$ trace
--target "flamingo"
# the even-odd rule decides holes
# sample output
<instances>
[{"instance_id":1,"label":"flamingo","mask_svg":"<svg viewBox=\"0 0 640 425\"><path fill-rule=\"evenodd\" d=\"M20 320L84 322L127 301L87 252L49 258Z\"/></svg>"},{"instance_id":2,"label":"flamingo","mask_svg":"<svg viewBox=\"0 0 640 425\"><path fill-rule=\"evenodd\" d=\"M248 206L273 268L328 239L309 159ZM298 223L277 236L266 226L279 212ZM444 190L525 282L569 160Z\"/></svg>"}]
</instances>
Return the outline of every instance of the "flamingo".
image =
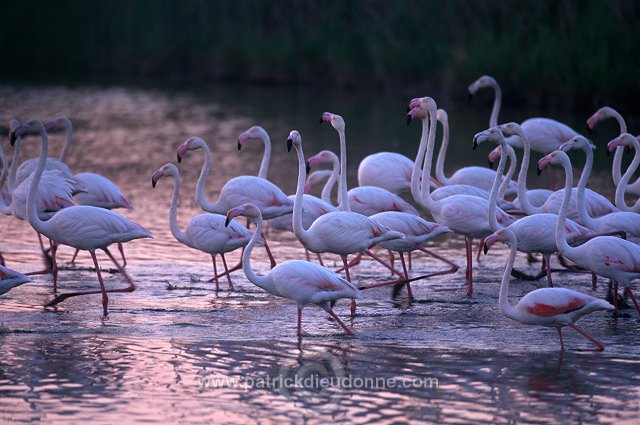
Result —
<instances>
[{"instance_id":1,"label":"flamingo","mask_svg":"<svg viewBox=\"0 0 640 425\"><path fill-rule=\"evenodd\" d=\"M349 211L337 211L324 214L314 221L307 230L302 226L302 206L303 190L306 174L305 162L301 136L297 130L291 131L287 140L287 147L289 151L295 146L299 162L299 167L293 215L293 225L295 234L304 247L310 251L316 253L329 252L340 255L343 263L347 280L351 281L347 256L354 253L366 253L379 262L385 264L369 251L370 247L382 241L403 238L403 234L389 229L364 215ZM339 127L343 124L340 116L334 115L326 118ZM355 301L351 306L352 316L355 312ZM347 199L342 192L342 199Z\"/></svg>"},{"instance_id":2,"label":"flamingo","mask_svg":"<svg viewBox=\"0 0 640 425\"><path fill-rule=\"evenodd\" d=\"M413 167L413 161L401 154L393 152L378 152L367 156L359 163L357 175L359 186L375 186L396 194L408 191L410 188L410 181L411 171Z\"/></svg>"},{"instance_id":3,"label":"flamingo","mask_svg":"<svg viewBox=\"0 0 640 425\"><path fill-rule=\"evenodd\" d=\"M261 126L253 126L239 135L237 143L238 149L240 151L244 143L248 140L256 139L262 141L264 145L264 151L263 156L258 174L258 178L267 179L269 164L270 164L271 150L271 142L268 134Z\"/></svg>"},{"instance_id":4,"label":"flamingo","mask_svg":"<svg viewBox=\"0 0 640 425\"><path fill-rule=\"evenodd\" d=\"M557 219L557 214L541 213L523 217L507 226L514 233L518 242L517 246L519 251L529 254L540 252L543 256L543 274L546 274L548 287L553 287L551 274L550 259L551 255L559 250L555 242L555 227ZM524 156L522 160L518 181L518 194L523 200L528 198L525 187L526 175L529 163L529 151L526 136L522 135L520 126L515 121L498 126L477 134L473 139L477 144L486 141L494 142L507 149L512 149L507 143L502 130L509 134L520 134L525 143ZM565 227L566 236L571 244L582 242L588 238L595 236L595 232L576 223L571 220L567 220ZM490 204L489 218L495 221L495 204ZM494 222L491 227L499 228L498 224ZM517 277L525 275L517 271Z\"/></svg>"},{"instance_id":5,"label":"flamingo","mask_svg":"<svg viewBox=\"0 0 640 425\"><path fill-rule=\"evenodd\" d=\"M205 213L197 215L190 220L185 230L180 229L177 217L177 207L179 195L180 177L178 168L173 163L167 163L152 174L152 186L155 187L159 179L166 176L174 177L174 186L169 213L170 228L173 235L178 241L187 246L209 254L212 260L216 291L219 290L215 256L220 255L226 272L229 288L234 289L228 270L224 254L246 246L251 237L251 231L235 222L230 225L225 224L226 216L219 214Z\"/></svg>"},{"instance_id":6,"label":"flamingo","mask_svg":"<svg viewBox=\"0 0 640 425\"><path fill-rule=\"evenodd\" d=\"M78 173L73 176L78 185L84 189L75 195L74 198L80 205L88 205L108 209L126 208L132 210L133 206L117 185L108 178L96 173L88 172ZM66 141L59 160L63 160L71 144L73 130L71 120L64 116L45 122L45 130L50 131L59 128L64 128L66 132ZM123 248L122 243L118 243L118 248L123 260L123 269L127 263ZM74 262L79 250L76 250L70 262Z\"/></svg>"},{"instance_id":7,"label":"flamingo","mask_svg":"<svg viewBox=\"0 0 640 425\"><path fill-rule=\"evenodd\" d=\"M527 325L536 325L556 328L560 342L560 349L565 350L561 331L563 327L568 326L587 338L596 345L595 351L604 351L604 345L574 323L581 317L598 310L613 310L613 306L604 300L593 297L576 291L563 288L541 288L530 292L520 299L516 305L511 305L508 300L509 290L509 280L518 247L518 239L509 227L500 229L485 239L485 254L495 242L502 241L510 246L510 252L503 275L499 295L499 306L506 317Z\"/></svg>"},{"instance_id":8,"label":"flamingo","mask_svg":"<svg viewBox=\"0 0 640 425\"><path fill-rule=\"evenodd\" d=\"M608 214L597 217L591 217L587 211L585 204L585 187L591 172L593 161L593 151L590 142L582 136L577 136L561 145L560 150L566 152L572 149L583 150L587 157L577 189L577 209L579 217L579 222L583 225L599 233L604 233L625 232L626 239L636 244L640 244L640 216L633 212L615 211ZM630 133L629 137L634 138Z\"/></svg>"},{"instance_id":9,"label":"flamingo","mask_svg":"<svg viewBox=\"0 0 640 425\"><path fill-rule=\"evenodd\" d=\"M4 266L4 264L0 264L0 296L8 292L12 289L16 287L32 281L28 276L10 269Z\"/></svg>"},{"instance_id":10,"label":"flamingo","mask_svg":"<svg viewBox=\"0 0 640 425\"><path fill-rule=\"evenodd\" d=\"M619 137L609 142L607 153L611 152L610 145L620 146L633 147L635 151L634 157L621 179L616 188L615 197L615 203L618 209L622 211L640 213L640 199L631 207L626 204L625 199L625 194L628 189L628 182L640 163L640 142L638 138L628 133L622 133ZM616 147L616 153L618 150Z\"/></svg>"},{"instance_id":11,"label":"flamingo","mask_svg":"<svg viewBox=\"0 0 640 425\"><path fill-rule=\"evenodd\" d=\"M333 202L331 200L331 192L336 182L338 177L337 172L335 173L331 170L316 170L311 172L307 175L307 179L305 183L304 193L310 193L313 187L321 182L326 179L327 180L323 186L320 198L329 204L333 206ZM307 168L310 169L309 165Z\"/></svg>"},{"instance_id":12,"label":"flamingo","mask_svg":"<svg viewBox=\"0 0 640 425\"><path fill-rule=\"evenodd\" d=\"M483 238L496 230L492 228L488 217L489 201L475 196L463 195L456 195L438 200L432 198L428 185L422 185L422 190L419 189L419 167L414 167L412 178L412 193L414 200L430 212L437 223L447 226L454 232L463 235L465 239L467 265L466 270L467 290L466 295L470 297L473 293L472 262L472 247L474 238ZM437 107L435 102L430 96L411 100L409 105L410 111L407 116L407 122L419 117L422 121L422 134L419 148L415 163L418 164L424 154L424 163L422 171L422 181L426 181L426 177L430 174L436 130L436 113ZM516 219L497 207L497 222L503 225L508 225ZM492 198L497 197L497 189L491 193Z\"/></svg>"},{"instance_id":13,"label":"flamingo","mask_svg":"<svg viewBox=\"0 0 640 425\"><path fill-rule=\"evenodd\" d=\"M178 162L181 162L188 151L200 149L204 150L204 161L196 188L196 199L202 209L211 213L224 214L231 208L247 203L253 203L260 208L264 219L269 219L293 212L293 202L276 185L265 179L255 176L243 175L235 177L226 182L222 188L217 201L211 202L206 199L204 194L205 182L211 167L211 151L204 140L195 136L189 138L178 147L177 152ZM265 239L264 245L270 259L272 268L276 263ZM230 272L239 269L242 265L240 263L229 270Z\"/></svg>"},{"instance_id":14,"label":"flamingo","mask_svg":"<svg viewBox=\"0 0 640 425\"><path fill-rule=\"evenodd\" d=\"M468 91L470 99L474 96L477 91L483 88L492 88L494 91L494 100L491 114L489 120L489 128L494 127L498 125L498 118L500 111L502 99L501 90L500 86L494 78L484 74L468 86Z\"/></svg>"},{"instance_id":15,"label":"flamingo","mask_svg":"<svg viewBox=\"0 0 640 425\"><path fill-rule=\"evenodd\" d=\"M298 337L302 336L302 329L301 320L303 307L308 304L315 304L330 314L349 336L354 334L332 310L332 306L337 300L345 298L351 299L353 303L360 295L358 289L350 282L322 266L302 260L289 260L279 264L264 275L259 275L255 273L251 265L250 255L262 232L263 224L260 208L250 203L233 208L227 212L227 223L236 216L243 216L256 223L257 228L245 249L242 256L243 271L249 281L273 295L290 299L296 302L298 311L297 320L297 333Z\"/></svg>"},{"instance_id":16,"label":"flamingo","mask_svg":"<svg viewBox=\"0 0 640 425\"><path fill-rule=\"evenodd\" d=\"M451 177L447 177L444 172L444 165L449 143L449 130L448 115L444 109L438 109L436 113L437 119L441 124L443 129L442 143L436 160L435 171L437 180L444 186L455 185L468 185L478 187L485 190L487 194L490 192L496 172L485 167L475 166L463 167L455 171ZM498 193L499 198L515 195L516 191L516 182L511 179L516 169L515 153L510 159L510 164L507 176L502 179L502 185ZM436 189L434 194L440 189Z\"/></svg>"},{"instance_id":17,"label":"flamingo","mask_svg":"<svg viewBox=\"0 0 640 425\"><path fill-rule=\"evenodd\" d=\"M540 170L551 164L559 164L563 166L565 171L565 186L563 199L556 227L556 243L561 253L582 268L587 269L601 276L612 279L614 283L614 302L615 312L617 312L617 296L618 283L622 284L634 303L639 313L640 307L631 289L631 281L640 277L640 246L624 239L613 236L598 236L588 240L584 244L574 247L570 246L564 237L563 229L565 224L573 180L571 163L569 158L565 152L559 150L551 153L540 159L537 166Z\"/></svg>"},{"instance_id":18,"label":"flamingo","mask_svg":"<svg viewBox=\"0 0 640 425\"><path fill-rule=\"evenodd\" d=\"M97 207L77 205L60 210L47 221L42 221L38 216L36 209L36 201L37 191L44 169L48 151L48 138L44 125L38 120L31 119L15 130L15 136L19 137L29 129L39 131L42 142L40 154L32 179L27 200L27 207L28 221L36 231L46 236L54 242L89 251L92 257L100 286L100 291L92 291L64 294L59 296L47 305L53 305L69 297L85 294L102 293L103 315L107 316L108 297L107 292L132 292L135 288L133 282L115 260L108 250L109 245L116 242L124 242L136 239L153 237L152 233L140 225L128 220L123 216L115 212ZM109 256L129 282L129 287L122 289L106 290L103 282L95 251L100 248ZM55 247L52 251L53 263L55 268ZM54 280L57 273L54 269Z\"/></svg>"},{"instance_id":19,"label":"flamingo","mask_svg":"<svg viewBox=\"0 0 640 425\"><path fill-rule=\"evenodd\" d=\"M616 120L620 129L619 135L627 132L627 125L624 118L618 111L613 108L608 106L604 106L599 109L587 119L587 125L589 132L592 132L597 123L608 118L612 118ZM614 155L612 167L612 178L615 185L619 186L622 176L621 170L623 149L617 149ZM636 196L640 195L640 178L633 183L627 186L626 190L631 194Z\"/></svg>"}]
</instances>

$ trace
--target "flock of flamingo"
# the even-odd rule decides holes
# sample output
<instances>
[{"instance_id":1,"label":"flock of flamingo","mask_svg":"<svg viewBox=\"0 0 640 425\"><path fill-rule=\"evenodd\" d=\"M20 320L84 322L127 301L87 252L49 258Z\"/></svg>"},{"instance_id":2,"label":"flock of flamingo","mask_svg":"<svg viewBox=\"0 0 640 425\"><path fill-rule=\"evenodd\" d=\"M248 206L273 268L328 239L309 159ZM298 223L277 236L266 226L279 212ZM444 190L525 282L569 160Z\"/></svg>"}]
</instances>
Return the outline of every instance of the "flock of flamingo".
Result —
<instances>
[{"instance_id":1,"label":"flock of flamingo","mask_svg":"<svg viewBox=\"0 0 640 425\"><path fill-rule=\"evenodd\" d=\"M480 240L485 253L498 241L511 247L500 285L499 306L506 316L521 323L557 328L561 349L565 349L561 329L567 325L589 339L600 352L605 346L574 323L582 316L598 310L617 310L625 300L618 295L619 284L640 313L640 308L631 289L631 281L640 276L640 200L632 206L625 204L625 195L640 196L640 180L629 182L640 161L640 141L628 132L622 116L610 107L601 108L586 121L590 130L602 119L615 118L620 124L620 135L609 143L606 151L615 153L611 172L616 188L615 203L587 187L593 161L593 144L571 128L550 118L532 118L520 123L497 124L502 94L494 78L483 76L468 87L470 95L483 88L491 88L496 92L488 129L475 134L472 147L488 142L497 145L489 159L499 161L496 171L483 167L463 167L447 178L443 168L449 139L448 116L430 96L410 100L406 121L421 120L422 129L415 161L397 153L379 152L366 157L358 166L358 187L347 190L345 122L341 116L326 111L320 118L339 133L340 155L327 150L305 159L301 134L293 129L287 139L287 150L295 150L299 163L296 193L289 196L267 179L271 142L264 128L255 126L239 135L238 150L249 140L261 140L266 148L258 176L242 175L225 182L215 203L205 197L205 185L213 158L205 140L192 136L177 148L178 163L191 151L202 151L204 158L196 189L197 202L204 212L192 218L182 230L177 217L180 176L178 166L168 162L151 175L154 188L163 177L173 178L173 192L169 212L170 231L179 243L211 255L216 291L223 275L232 290L231 272L241 268L249 281L273 295L290 299L297 304L297 335L302 335L302 308L313 303L328 312L349 336L353 332L332 310L338 299L349 299L352 316L362 289L393 285L393 297L406 288L408 297L413 298L410 282L459 271L456 263L426 248L429 241L438 235L454 233L465 237L467 297L473 294L473 241ZM3 213L28 222L38 235L42 250L46 252L41 235L48 239L52 266L43 272L52 274L55 293L58 275L56 252L59 244L90 252L101 289L61 294L46 305L54 305L70 297L101 293L104 315L108 310L108 293L134 291L135 284L125 270L126 258L121 244L136 239L153 237L151 232L111 209L132 207L122 192L106 177L92 173L72 174L64 160L73 131L69 118L61 117L44 123L35 119L10 122L10 140L15 152L11 164L0 146L2 165L0 207ZM612 280L612 303L574 290L554 286L550 258L555 253L567 268L591 273ZM543 255L542 269L536 278L546 277L547 287L530 291L513 306L508 301L510 276L526 276L513 268L517 252ZM293 232L307 252L306 260L291 260L276 264L263 231L265 219L271 228ZM531 150L544 154L537 165L538 173L552 164L562 167L566 176L563 190L526 189ZM350 271L364 254L370 256L393 274L393 280L366 285L352 283ZM96 254L99 249L104 251L129 283L124 288L105 288ZM421 250L447 266L410 279L411 251ZM0 255L0 295L31 280L28 276L6 268ZM40 155L18 165L20 141L28 134L39 134L41 141ZM67 128L67 142L58 160L48 157L48 132L56 127ZM270 259L271 270L263 274L255 273L250 257L256 244L264 246ZM581 150L587 158L577 187L573 187L573 168L566 151ZM339 254L343 268L334 272L322 263L322 253ZM431 174L438 121L443 127L442 140L433 178ZM621 152L626 148L635 148L635 157L623 175ZM224 253L243 249L239 265L228 267ZM307 194L311 185L327 179L320 198ZM375 246L389 251L389 261L371 251ZM122 260L115 259L107 247L117 243ZM338 203L331 202L331 189L338 183ZM516 181L517 158L514 147L523 152ZM308 172L323 162L333 168ZM221 256L224 272L217 272L217 256ZM399 256L402 270L395 269L395 252ZM413 204L398 195L409 191ZM235 217L246 217L246 227L235 221ZM431 217L433 222L422 218L419 209ZM311 262L309 253L316 253L318 262Z\"/></svg>"}]
</instances>

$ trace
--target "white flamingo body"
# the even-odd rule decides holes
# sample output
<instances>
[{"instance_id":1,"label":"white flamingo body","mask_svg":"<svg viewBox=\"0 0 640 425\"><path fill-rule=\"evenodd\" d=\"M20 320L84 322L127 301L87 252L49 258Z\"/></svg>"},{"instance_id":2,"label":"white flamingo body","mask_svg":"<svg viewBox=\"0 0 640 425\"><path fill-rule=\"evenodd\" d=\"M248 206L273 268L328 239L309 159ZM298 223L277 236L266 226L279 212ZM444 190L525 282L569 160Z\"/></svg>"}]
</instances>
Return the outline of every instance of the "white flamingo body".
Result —
<instances>
[{"instance_id":1,"label":"white flamingo body","mask_svg":"<svg viewBox=\"0 0 640 425\"><path fill-rule=\"evenodd\" d=\"M69 179L74 179L74 175L71 171L67 164L54 158L47 158L45 170L50 171L57 171L60 176ZM30 176L35 169L37 162L37 158L32 158L22 162L17 171L15 179L17 185L18 185Z\"/></svg>"},{"instance_id":2,"label":"white flamingo body","mask_svg":"<svg viewBox=\"0 0 640 425\"><path fill-rule=\"evenodd\" d=\"M290 260L279 264L265 275L257 275L252 269L250 259L251 252L263 227L262 219L259 208L252 204L246 204L230 210L227 215L227 220L237 216L242 215L256 222L257 229L243 254L243 270L250 281L273 295L293 300L298 305L298 326L297 335L301 336L301 318L302 308L307 304L315 304L327 311L341 326L349 334L353 333L332 311L332 304L338 300L344 298L354 300L360 296L358 289L350 282L331 271L319 265L301 260Z\"/></svg>"},{"instance_id":3,"label":"white flamingo body","mask_svg":"<svg viewBox=\"0 0 640 425\"><path fill-rule=\"evenodd\" d=\"M527 189L526 194L529 203L535 207L541 207L554 192L553 190L547 189L537 188L539 189ZM515 208L523 208L520 201L517 197L512 203Z\"/></svg>"},{"instance_id":4,"label":"white flamingo body","mask_svg":"<svg viewBox=\"0 0 640 425\"><path fill-rule=\"evenodd\" d=\"M408 158L402 154L390 152L380 152L366 156L360 163L358 169L358 182L359 186L375 186L396 194L409 191L411 182L411 174L414 163Z\"/></svg>"},{"instance_id":5,"label":"white flamingo body","mask_svg":"<svg viewBox=\"0 0 640 425\"><path fill-rule=\"evenodd\" d=\"M30 282L31 280L28 276L10 269L4 266L5 265L0 265L0 296L6 293L12 289L23 284Z\"/></svg>"},{"instance_id":6,"label":"white flamingo body","mask_svg":"<svg viewBox=\"0 0 640 425\"><path fill-rule=\"evenodd\" d=\"M418 216L396 211L388 211L372 215L370 218L392 230L402 233L406 236L400 239L395 239L378 242L379 247L399 252L410 252L425 245L431 239L441 234L447 233L451 233L450 229L443 225L425 220Z\"/></svg>"},{"instance_id":7,"label":"white flamingo body","mask_svg":"<svg viewBox=\"0 0 640 425\"><path fill-rule=\"evenodd\" d=\"M293 209L293 202L276 185L265 179L259 177L244 175L235 177L226 182L221 190L217 202L210 202L205 199L204 192L205 181L211 166L211 153L206 143L200 137L190 137L178 149L178 157L180 161L188 150L203 149L205 154L205 159L196 188L196 198L202 209L211 213L224 214L231 208L247 203L252 203L261 209L262 216L266 220L286 214L291 213Z\"/></svg>"},{"instance_id":8,"label":"white flamingo body","mask_svg":"<svg viewBox=\"0 0 640 425\"><path fill-rule=\"evenodd\" d=\"M97 173L86 172L73 175L75 178L86 190L86 192L81 192L75 195L77 202L82 205L88 205L108 209L122 208L133 209L133 206L117 185L107 178Z\"/></svg>"},{"instance_id":9,"label":"white flamingo body","mask_svg":"<svg viewBox=\"0 0 640 425\"><path fill-rule=\"evenodd\" d=\"M575 291L564 288L540 288L526 294L514 305L509 304L508 297L508 287L511 273L516 255L518 242L515 234L508 228L503 228L488 237L485 242L485 252L497 241L502 241L510 245L510 252L502 278L499 297L499 305L504 315L509 318L524 324L557 328L561 349L564 349L561 331L561 327L570 326L596 344L596 351L603 351L603 345L574 324L580 317L599 310L613 310L613 306L606 301Z\"/></svg>"},{"instance_id":10,"label":"white flamingo body","mask_svg":"<svg viewBox=\"0 0 640 425\"><path fill-rule=\"evenodd\" d=\"M54 214L62 209L75 205L75 203L72 197L75 185L74 181L64 177L56 170L48 170L43 173L37 189L36 202L36 209L41 220L49 220ZM33 173L16 187L12 194L11 206L13 215L20 220L27 220L27 198L33 175Z\"/></svg>"},{"instance_id":11,"label":"white flamingo body","mask_svg":"<svg viewBox=\"0 0 640 425\"><path fill-rule=\"evenodd\" d=\"M531 150L545 154L557 149L563 143L579 134L569 126L554 119L541 117L526 119L520 125L529 142ZM507 138L507 142L514 147L523 148L522 138L515 136Z\"/></svg>"}]
</instances>

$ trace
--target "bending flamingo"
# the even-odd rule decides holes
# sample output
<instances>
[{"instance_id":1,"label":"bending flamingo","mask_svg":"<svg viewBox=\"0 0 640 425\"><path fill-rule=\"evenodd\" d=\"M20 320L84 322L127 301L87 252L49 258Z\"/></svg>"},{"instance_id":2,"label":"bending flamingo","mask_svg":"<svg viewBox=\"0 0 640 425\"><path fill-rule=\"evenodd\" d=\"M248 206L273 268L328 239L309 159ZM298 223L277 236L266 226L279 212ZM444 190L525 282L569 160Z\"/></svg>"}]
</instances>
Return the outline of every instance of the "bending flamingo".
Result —
<instances>
[{"instance_id":1,"label":"bending flamingo","mask_svg":"<svg viewBox=\"0 0 640 425\"><path fill-rule=\"evenodd\" d=\"M251 237L251 231L235 222L230 225L225 224L226 216L219 214L206 213L197 215L190 220L185 230L180 229L177 217L177 207L179 194L180 178L178 169L173 163L167 163L152 174L152 184L154 188L161 177L169 176L174 178L174 186L169 213L170 228L173 235L178 241L187 246L209 254L212 259L214 278L217 292L219 288L216 263L216 256L220 254L226 272L229 288L233 289L232 283L225 258L225 253L230 252L247 245Z\"/></svg>"},{"instance_id":2,"label":"bending flamingo","mask_svg":"<svg viewBox=\"0 0 640 425\"><path fill-rule=\"evenodd\" d=\"M25 275L10 269L6 267L2 264L0 264L0 296L8 292L12 289L16 287L26 283L31 282L31 279Z\"/></svg>"},{"instance_id":3,"label":"bending flamingo","mask_svg":"<svg viewBox=\"0 0 640 425\"><path fill-rule=\"evenodd\" d=\"M37 189L44 169L48 151L48 137L44 126L39 120L29 120L15 130L15 135L19 137L30 129L39 131L42 141L40 155L33 176L27 200L27 212L29 222L36 231L46 236L54 242L89 251L92 257L100 286L100 291L92 291L64 294L59 296L47 305L53 305L69 297L86 294L101 293L102 297L103 312L107 316L108 297L107 292L130 292L134 290L135 286L124 270L117 263L107 248L110 244L118 242L126 242L134 239L154 237L151 233L143 227L110 210L88 206L77 205L60 210L47 221L42 221L38 216L36 209L36 199ZM95 252L98 248L105 251L129 282L129 287L122 289L106 290L103 281ZM55 247L52 251L53 263L55 268ZM54 268L54 281L56 278L56 272Z\"/></svg>"},{"instance_id":4,"label":"bending flamingo","mask_svg":"<svg viewBox=\"0 0 640 425\"><path fill-rule=\"evenodd\" d=\"M612 310L613 306L606 301L575 291L564 288L541 288L530 292L520 299L516 305L512 306L508 300L510 275L515 260L518 242L515 234L508 227L499 230L485 239L485 254L495 242L502 241L510 246L510 252L503 275L499 295L499 306L506 317L524 324L551 327L556 328L560 343L560 349L565 350L561 331L564 326L569 326L588 339L596 345L595 351L604 351L604 345L574 323L581 317L598 310Z\"/></svg>"},{"instance_id":5,"label":"bending flamingo","mask_svg":"<svg viewBox=\"0 0 640 425\"><path fill-rule=\"evenodd\" d=\"M303 307L308 304L315 304L329 313L344 330L348 334L352 336L352 332L332 310L332 306L337 300L345 298L353 300L359 297L359 291L353 284L322 266L302 260L290 260L279 264L264 275L257 275L252 268L250 256L253 248L257 242L263 227L262 216L258 207L252 204L244 204L230 210L227 214L227 223L236 216L243 216L256 223L257 228L243 253L243 270L248 280L257 286L274 295L295 301L298 309L297 322L297 334L300 338L302 334L301 320Z\"/></svg>"}]
</instances>

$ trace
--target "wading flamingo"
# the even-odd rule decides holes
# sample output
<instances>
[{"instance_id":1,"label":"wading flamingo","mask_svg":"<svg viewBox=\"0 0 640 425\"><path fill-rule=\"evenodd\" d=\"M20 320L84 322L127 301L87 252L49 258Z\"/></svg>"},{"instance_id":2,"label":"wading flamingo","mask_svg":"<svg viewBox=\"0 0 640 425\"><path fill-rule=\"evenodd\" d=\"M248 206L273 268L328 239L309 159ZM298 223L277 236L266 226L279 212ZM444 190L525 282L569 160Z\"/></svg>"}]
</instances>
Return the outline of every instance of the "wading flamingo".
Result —
<instances>
[{"instance_id":1,"label":"wading flamingo","mask_svg":"<svg viewBox=\"0 0 640 425\"><path fill-rule=\"evenodd\" d=\"M540 159L538 163L538 169L542 169L550 164L559 164L563 166L565 171L565 184L564 195L556 227L556 243L561 253L580 267L587 269L601 276L612 279L614 283L614 306L617 313L617 293L618 283L622 284L634 303L639 313L640 307L631 289L631 281L640 277L640 247L632 242L613 236L600 236L590 239L582 245L571 247L564 237L564 228L573 179L570 159L565 152L559 150L551 153Z\"/></svg>"},{"instance_id":2,"label":"wading flamingo","mask_svg":"<svg viewBox=\"0 0 640 425\"><path fill-rule=\"evenodd\" d=\"M541 288L530 292L520 299L516 305L511 305L508 300L510 275L515 260L518 242L515 234L508 227L499 230L485 239L485 254L495 242L502 241L510 246L510 252L503 275L499 295L499 306L506 317L527 325L535 325L556 328L560 343L560 349L565 350L561 331L563 327L568 326L587 338L596 345L595 351L604 351L604 345L574 323L581 317L598 310L613 310L613 306L604 300L564 288Z\"/></svg>"},{"instance_id":3,"label":"wading flamingo","mask_svg":"<svg viewBox=\"0 0 640 425\"><path fill-rule=\"evenodd\" d=\"M350 282L322 266L302 260L289 260L279 264L264 275L259 275L255 273L251 265L250 255L262 231L263 225L260 209L252 204L245 204L230 210L227 215L227 223L236 216L243 216L256 223L257 228L243 253L243 270L248 280L257 286L274 295L290 299L296 302L298 311L297 320L297 336L302 336L301 316L303 307L307 304L315 304L329 313L344 330L348 335L353 335L352 331L346 326L332 310L332 306L337 300L345 298L354 300L360 296L358 289Z\"/></svg>"},{"instance_id":4,"label":"wading flamingo","mask_svg":"<svg viewBox=\"0 0 640 425\"><path fill-rule=\"evenodd\" d=\"M46 236L55 243L67 245L76 248L89 251L92 257L100 286L100 291L90 291L64 294L59 296L47 305L53 305L69 297L86 294L101 293L102 297L103 312L107 316L108 297L107 292L130 292L134 290L135 286L124 270L117 263L106 247L117 242L125 242L135 239L153 237L152 233L143 227L110 210L88 206L77 205L60 210L47 221L42 221L38 216L36 209L36 200L37 190L45 165L48 149L48 137L44 126L39 120L29 120L15 130L15 136L20 136L29 129L36 130L40 133L42 142L40 154L33 176L27 200L27 207L28 221L36 231ZM100 248L109 256L129 282L129 287L122 289L106 290L103 282L95 251ZM54 280L58 277L55 269L55 245L52 251L54 269Z\"/></svg>"},{"instance_id":5,"label":"wading flamingo","mask_svg":"<svg viewBox=\"0 0 640 425\"><path fill-rule=\"evenodd\" d=\"M229 288L234 289L228 270L224 254L245 246L251 238L251 231L235 222L229 225L225 224L226 216L219 214L207 213L199 214L190 220L185 230L180 229L177 218L180 178L178 169L173 163L167 163L152 174L152 184L154 188L161 177L169 176L174 178L174 186L169 213L170 229L172 234L178 241L187 246L209 254L212 260L214 280L217 292L219 288L216 263L216 256L220 254L226 272Z\"/></svg>"}]
</instances>

